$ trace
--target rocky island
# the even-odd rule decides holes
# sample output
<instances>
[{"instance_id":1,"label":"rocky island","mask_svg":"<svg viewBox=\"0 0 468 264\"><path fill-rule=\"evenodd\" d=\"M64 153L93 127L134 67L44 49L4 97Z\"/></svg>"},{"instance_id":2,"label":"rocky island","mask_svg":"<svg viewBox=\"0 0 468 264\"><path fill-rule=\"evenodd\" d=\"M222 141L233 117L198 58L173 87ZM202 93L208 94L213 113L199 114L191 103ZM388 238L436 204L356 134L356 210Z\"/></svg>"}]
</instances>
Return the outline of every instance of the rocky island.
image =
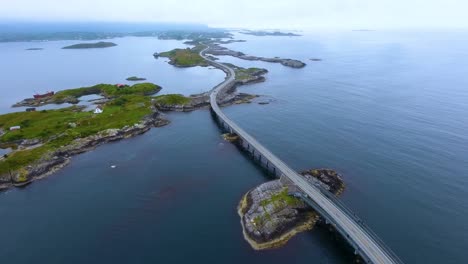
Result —
<instances>
[{"instance_id":1,"label":"rocky island","mask_svg":"<svg viewBox=\"0 0 468 264\"><path fill-rule=\"evenodd\" d=\"M210 45L210 49L207 50L206 53L216 56L230 56L245 60L254 61L261 61L273 63L279 63L285 66L293 68L302 68L306 66L304 62L297 60L292 59L276 58L269 58L247 55L241 52L231 50L218 44Z\"/></svg>"},{"instance_id":2,"label":"rocky island","mask_svg":"<svg viewBox=\"0 0 468 264\"><path fill-rule=\"evenodd\" d=\"M117 46L117 44L110 42L98 42L94 43L84 43L76 44L68 46L63 47L62 49L82 49L101 48L105 48Z\"/></svg>"},{"instance_id":3,"label":"rocky island","mask_svg":"<svg viewBox=\"0 0 468 264\"><path fill-rule=\"evenodd\" d=\"M312 229L320 218L319 214L314 211L302 200L294 196L295 192L295 187L290 185L286 182L279 179L264 183L248 192L242 198L238 208L238 212L241 218L241 223L244 236L247 241L254 249L259 250L279 247L287 243L288 240L298 233ZM335 195L339 195L344 189L344 184L340 174L331 169L313 169L299 173L314 185L317 181Z\"/></svg>"}]
</instances>

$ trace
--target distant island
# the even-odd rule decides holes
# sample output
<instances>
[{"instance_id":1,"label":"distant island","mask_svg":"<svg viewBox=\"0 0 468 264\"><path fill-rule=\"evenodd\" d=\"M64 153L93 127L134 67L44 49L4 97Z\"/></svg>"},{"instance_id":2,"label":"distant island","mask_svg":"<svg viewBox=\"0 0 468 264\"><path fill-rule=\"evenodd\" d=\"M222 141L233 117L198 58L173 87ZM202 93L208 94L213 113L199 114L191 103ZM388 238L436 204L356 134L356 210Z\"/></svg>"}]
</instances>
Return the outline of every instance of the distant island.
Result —
<instances>
[{"instance_id":1,"label":"distant island","mask_svg":"<svg viewBox=\"0 0 468 264\"><path fill-rule=\"evenodd\" d=\"M147 78L143 78L135 76L130 76L132 77L129 77L125 80L130 81L145 81L146 79Z\"/></svg>"},{"instance_id":2,"label":"distant island","mask_svg":"<svg viewBox=\"0 0 468 264\"><path fill-rule=\"evenodd\" d=\"M268 31L254 31L249 30L245 31L241 31L240 33L242 34L258 36L301 36L301 35L293 33L289 33L277 31L272 31L274 32Z\"/></svg>"},{"instance_id":3,"label":"distant island","mask_svg":"<svg viewBox=\"0 0 468 264\"><path fill-rule=\"evenodd\" d=\"M95 43L84 43L76 44L64 47L61 49L82 49L99 48L105 48L117 46L117 44L110 42L97 42Z\"/></svg>"},{"instance_id":4,"label":"distant island","mask_svg":"<svg viewBox=\"0 0 468 264\"><path fill-rule=\"evenodd\" d=\"M34 51L43 50L43 48L29 48L25 50Z\"/></svg>"},{"instance_id":5,"label":"distant island","mask_svg":"<svg viewBox=\"0 0 468 264\"><path fill-rule=\"evenodd\" d=\"M217 39L232 38L232 34L225 30L200 29L195 31L187 30L170 30L156 30L128 32L127 33L119 32L72 32L35 32L13 33L5 32L0 35L0 42L14 42L37 41L75 40L77 41L94 40L99 40L131 36L138 37L157 37L158 39L171 40L193 40L202 38L203 39Z\"/></svg>"}]
</instances>

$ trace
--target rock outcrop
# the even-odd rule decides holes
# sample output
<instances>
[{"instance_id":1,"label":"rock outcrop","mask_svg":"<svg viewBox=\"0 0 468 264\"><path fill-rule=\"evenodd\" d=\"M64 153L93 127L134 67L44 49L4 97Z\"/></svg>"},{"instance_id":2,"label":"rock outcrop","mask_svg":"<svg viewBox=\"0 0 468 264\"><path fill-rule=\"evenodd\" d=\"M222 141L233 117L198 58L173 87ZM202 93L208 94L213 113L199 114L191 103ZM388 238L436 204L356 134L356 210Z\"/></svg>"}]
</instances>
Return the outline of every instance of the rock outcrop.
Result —
<instances>
[{"instance_id":1,"label":"rock outcrop","mask_svg":"<svg viewBox=\"0 0 468 264\"><path fill-rule=\"evenodd\" d=\"M253 248L258 250L279 247L285 244L292 237L296 234L311 229L320 217L306 203L292 195L295 190L295 186L290 186L278 180L274 180L260 185L243 196L238 209L245 238ZM337 195L343 191L344 185L340 175L334 171L329 169L316 169L302 172L301 174L313 184L318 180L332 192Z\"/></svg>"}]
</instances>

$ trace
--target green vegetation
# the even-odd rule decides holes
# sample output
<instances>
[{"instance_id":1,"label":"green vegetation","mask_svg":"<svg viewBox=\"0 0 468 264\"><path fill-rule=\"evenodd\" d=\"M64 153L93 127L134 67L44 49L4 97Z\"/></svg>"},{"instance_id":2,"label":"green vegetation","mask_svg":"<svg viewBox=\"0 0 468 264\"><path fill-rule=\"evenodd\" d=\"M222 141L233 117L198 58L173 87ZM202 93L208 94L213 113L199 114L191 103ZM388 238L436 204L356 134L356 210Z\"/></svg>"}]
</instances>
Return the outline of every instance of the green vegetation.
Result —
<instances>
[{"instance_id":1,"label":"green vegetation","mask_svg":"<svg viewBox=\"0 0 468 264\"><path fill-rule=\"evenodd\" d=\"M94 43L84 43L76 44L64 47L61 49L82 49L99 48L106 48L110 47L117 46L117 44L110 42L98 42Z\"/></svg>"},{"instance_id":2,"label":"green vegetation","mask_svg":"<svg viewBox=\"0 0 468 264\"><path fill-rule=\"evenodd\" d=\"M145 78L143 78L135 76L130 76L132 77L129 77L125 80L130 81L143 81L147 79Z\"/></svg>"},{"instance_id":3,"label":"green vegetation","mask_svg":"<svg viewBox=\"0 0 468 264\"><path fill-rule=\"evenodd\" d=\"M236 80L245 80L251 78L254 73L263 70L259 68L247 68L249 69L241 68L236 68L235 70L236 76Z\"/></svg>"},{"instance_id":4,"label":"green vegetation","mask_svg":"<svg viewBox=\"0 0 468 264\"><path fill-rule=\"evenodd\" d=\"M270 204L274 204L274 206L281 206L285 204L289 206L294 206L299 205L303 202L301 200L295 197L288 194L288 188L284 188L281 192L273 195L268 199L260 201L260 205L264 207Z\"/></svg>"},{"instance_id":5,"label":"green vegetation","mask_svg":"<svg viewBox=\"0 0 468 264\"><path fill-rule=\"evenodd\" d=\"M151 97L145 95L159 91L160 87L150 83L142 83L128 87L118 88L113 85L100 84L95 86L61 91L54 95L60 98L72 96L77 97L90 94L101 93L113 99L102 106L104 111L100 115L92 112L83 112L81 108L76 106L55 110L46 110L34 112L20 112L0 115L0 128L7 132L0 139L0 143L10 144L18 140L31 139L38 139L44 144L36 148L13 152L8 157L0 162L0 174L21 169L60 147L71 144L74 139L90 136L111 128L117 129L140 122L146 116L152 113ZM21 125L21 130L9 131L9 127Z\"/></svg>"},{"instance_id":6,"label":"green vegetation","mask_svg":"<svg viewBox=\"0 0 468 264\"><path fill-rule=\"evenodd\" d=\"M186 105L190 103L191 102L191 98L178 94L169 94L165 95L162 95L154 97L155 102L162 105Z\"/></svg>"},{"instance_id":7,"label":"green vegetation","mask_svg":"<svg viewBox=\"0 0 468 264\"><path fill-rule=\"evenodd\" d=\"M203 46L199 45L191 49L190 48L184 49L175 49L167 52L163 52L158 55L161 57L166 57L170 59L170 64L180 67L206 66L209 64L204 60L204 58L199 55L200 51L203 50Z\"/></svg>"},{"instance_id":8,"label":"green vegetation","mask_svg":"<svg viewBox=\"0 0 468 264\"><path fill-rule=\"evenodd\" d=\"M52 99L53 102L60 102L72 98L76 99L82 96L94 94L101 94L106 97L112 97L126 95L149 95L154 94L160 91L161 87L151 83L140 83L130 86L120 87L120 88L115 85L107 84L99 84L94 86L71 89L60 91L55 94Z\"/></svg>"}]
</instances>

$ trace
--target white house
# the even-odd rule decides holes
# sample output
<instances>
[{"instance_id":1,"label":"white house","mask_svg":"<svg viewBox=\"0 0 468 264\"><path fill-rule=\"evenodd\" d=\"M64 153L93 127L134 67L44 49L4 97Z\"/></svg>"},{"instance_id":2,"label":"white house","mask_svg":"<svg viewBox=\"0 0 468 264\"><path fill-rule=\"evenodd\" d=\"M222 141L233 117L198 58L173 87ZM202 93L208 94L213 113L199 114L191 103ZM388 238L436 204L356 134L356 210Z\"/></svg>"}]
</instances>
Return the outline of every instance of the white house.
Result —
<instances>
[{"instance_id":1,"label":"white house","mask_svg":"<svg viewBox=\"0 0 468 264\"><path fill-rule=\"evenodd\" d=\"M12 126L14 127L10 127L10 131L20 130L22 128L19 126Z\"/></svg>"},{"instance_id":2,"label":"white house","mask_svg":"<svg viewBox=\"0 0 468 264\"><path fill-rule=\"evenodd\" d=\"M103 109L99 106L95 108L97 109L94 110L94 114L99 114L103 113Z\"/></svg>"}]
</instances>

